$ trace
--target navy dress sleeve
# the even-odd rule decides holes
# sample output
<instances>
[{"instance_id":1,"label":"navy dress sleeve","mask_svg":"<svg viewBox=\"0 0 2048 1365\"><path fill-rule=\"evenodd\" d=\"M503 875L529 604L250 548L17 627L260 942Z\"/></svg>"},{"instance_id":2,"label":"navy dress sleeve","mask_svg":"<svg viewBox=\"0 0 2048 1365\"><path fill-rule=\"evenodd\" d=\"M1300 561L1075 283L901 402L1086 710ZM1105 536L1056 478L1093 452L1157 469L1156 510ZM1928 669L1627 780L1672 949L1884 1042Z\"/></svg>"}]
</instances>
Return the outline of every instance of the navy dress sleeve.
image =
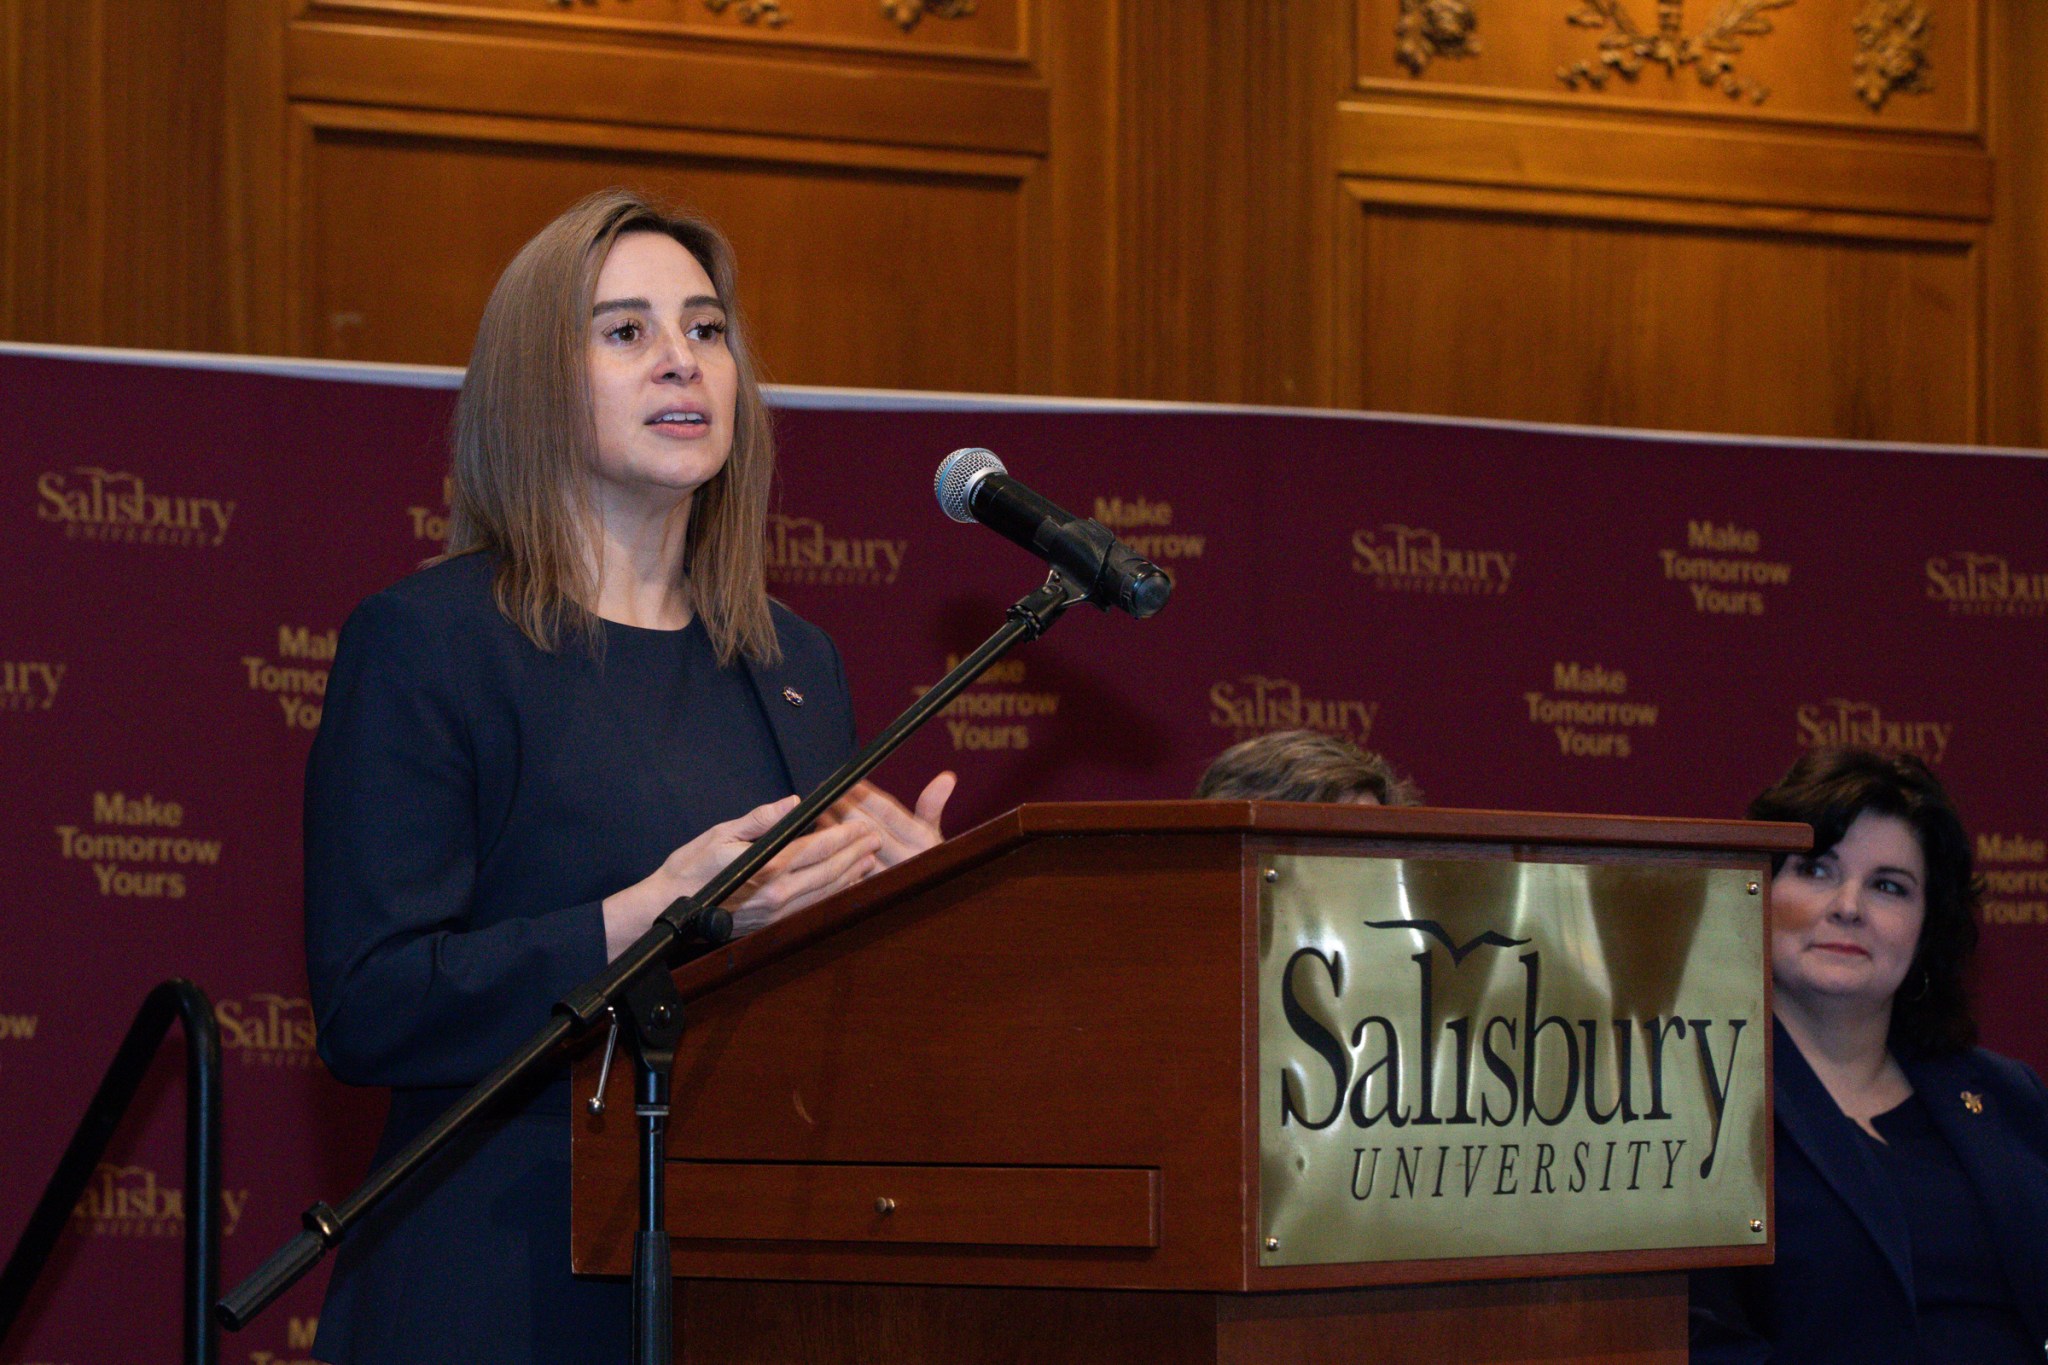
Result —
<instances>
[{"instance_id":1,"label":"navy dress sleeve","mask_svg":"<svg viewBox=\"0 0 2048 1365\"><path fill-rule=\"evenodd\" d=\"M469 922L480 843L477 757L469 716L471 697L453 676L449 637L415 601L387 592L369 600L348 620L338 643L322 725L309 759L305 811L308 962L320 1053L337 1078L356 1084L405 1088L472 1085L543 1024L552 1000L605 965L601 902L593 901L485 924Z\"/></svg>"}]
</instances>

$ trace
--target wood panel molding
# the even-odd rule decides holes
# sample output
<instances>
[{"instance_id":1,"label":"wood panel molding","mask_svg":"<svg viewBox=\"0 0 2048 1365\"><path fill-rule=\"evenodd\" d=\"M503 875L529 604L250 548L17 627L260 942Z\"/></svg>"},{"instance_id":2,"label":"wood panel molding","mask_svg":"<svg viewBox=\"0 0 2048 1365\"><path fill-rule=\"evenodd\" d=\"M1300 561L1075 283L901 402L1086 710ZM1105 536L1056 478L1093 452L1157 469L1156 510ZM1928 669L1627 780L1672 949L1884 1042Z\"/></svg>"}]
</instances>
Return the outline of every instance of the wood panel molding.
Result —
<instances>
[{"instance_id":1,"label":"wood panel molding","mask_svg":"<svg viewBox=\"0 0 2048 1365\"><path fill-rule=\"evenodd\" d=\"M326 130L388 133L424 139L445 138L477 143L622 151L800 167L875 170L1022 181L1043 170L1044 158L1020 153L906 145L873 145L837 140L658 126L639 126L575 120L510 118L501 116L309 101L292 105L292 121L315 133Z\"/></svg>"},{"instance_id":2,"label":"wood panel molding","mask_svg":"<svg viewBox=\"0 0 2048 1365\"><path fill-rule=\"evenodd\" d=\"M288 37L288 93L291 99L644 126L709 129L768 136L852 140L868 143L1045 154L1049 151L1049 91L1042 81L936 71L875 71L846 66L707 53L694 50L310 22L292 24Z\"/></svg>"},{"instance_id":3,"label":"wood panel molding","mask_svg":"<svg viewBox=\"0 0 2048 1365\"><path fill-rule=\"evenodd\" d=\"M1050 379L1025 341L1029 243L1045 219L1044 162L1039 158L929 150L347 106L299 104L292 111L293 197L287 216L286 327L294 353L461 364L492 281L519 244L576 196L618 182L666 194L715 219L734 240L741 263L741 299L770 377L871 387L913 387L927 373L944 377L943 387L1008 391ZM923 296L909 277L927 269L958 280L942 297ZM406 260L395 264L382 236L406 243ZM976 347L940 347L972 331Z\"/></svg>"},{"instance_id":4,"label":"wood panel molding","mask_svg":"<svg viewBox=\"0 0 2048 1365\"><path fill-rule=\"evenodd\" d=\"M1972 248L1982 243L1986 235L1983 225L1954 219L1844 212L1612 194L1592 194L1478 185L1458 185L1352 176L1340 182L1349 200L1358 204L1478 212L1510 217L1617 224L1927 245L1945 248Z\"/></svg>"},{"instance_id":5,"label":"wood panel molding","mask_svg":"<svg viewBox=\"0 0 2048 1365\"><path fill-rule=\"evenodd\" d=\"M1339 325L1331 340L1341 406L1676 429L1967 443L1983 439L1985 268L1982 228L1945 220L1884 219L1494 188L1349 178L1343 181L1336 270ZM1422 278L1409 265L1418 258L1438 263Z\"/></svg>"},{"instance_id":6,"label":"wood panel molding","mask_svg":"<svg viewBox=\"0 0 2048 1365\"><path fill-rule=\"evenodd\" d=\"M534 33L641 41L684 38L716 47L898 59L935 59L950 63L1028 64L1034 62L1038 15L1035 0L662 0L652 15L644 4L635 10L619 10L614 0L301 0L300 19L340 23L441 25L485 33Z\"/></svg>"},{"instance_id":7,"label":"wood panel molding","mask_svg":"<svg viewBox=\"0 0 2048 1365\"><path fill-rule=\"evenodd\" d=\"M1337 118L1335 169L1339 175L1642 196L1829 211L1986 221L1992 208L1992 162L1986 151L1962 141L1839 136L1816 130L1764 128L1732 129L1696 120L1626 120L1596 115L1534 115L1507 108L1441 107L1416 103L1346 101Z\"/></svg>"}]
</instances>

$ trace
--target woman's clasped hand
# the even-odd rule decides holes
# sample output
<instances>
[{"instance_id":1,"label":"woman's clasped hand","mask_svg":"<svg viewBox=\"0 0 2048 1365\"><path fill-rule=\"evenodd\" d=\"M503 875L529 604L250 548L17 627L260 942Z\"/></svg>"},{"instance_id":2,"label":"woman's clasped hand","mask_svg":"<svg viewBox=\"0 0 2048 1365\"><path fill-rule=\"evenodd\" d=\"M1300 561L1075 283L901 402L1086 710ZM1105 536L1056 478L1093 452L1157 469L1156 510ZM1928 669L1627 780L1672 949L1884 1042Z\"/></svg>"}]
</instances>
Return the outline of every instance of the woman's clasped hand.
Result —
<instances>
[{"instance_id":1,"label":"woman's clasped hand","mask_svg":"<svg viewBox=\"0 0 2048 1365\"><path fill-rule=\"evenodd\" d=\"M883 868L894 865L941 842L941 813L957 782L950 770L932 779L911 810L873 783L862 782L825 812L811 829L791 842L727 901L737 935L752 932L791 912L824 899ZM607 960L618 957L675 900L695 893L796 807L799 799L793 795L758 806L737 818L714 825L675 850L651 876L604 900Z\"/></svg>"}]
</instances>

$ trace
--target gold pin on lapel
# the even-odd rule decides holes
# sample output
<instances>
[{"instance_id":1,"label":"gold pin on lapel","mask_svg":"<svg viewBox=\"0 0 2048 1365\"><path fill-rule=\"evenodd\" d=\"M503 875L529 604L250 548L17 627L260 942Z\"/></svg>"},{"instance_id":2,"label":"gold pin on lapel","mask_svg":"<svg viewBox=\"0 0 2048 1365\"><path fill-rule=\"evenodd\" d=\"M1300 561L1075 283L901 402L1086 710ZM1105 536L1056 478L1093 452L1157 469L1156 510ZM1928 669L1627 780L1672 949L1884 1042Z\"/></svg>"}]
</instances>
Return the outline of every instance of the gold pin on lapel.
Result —
<instances>
[{"instance_id":1,"label":"gold pin on lapel","mask_svg":"<svg viewBox=\"0 0 2048 1365\"><path fill-rule=\"evenodd\" d=\"M1961 1093L1961 1099L1966 1109L1973 1114L1981 1114L1984 1108L1983 1101L1980 1094L1966 1090Z\"/></svg>"},{"instance_id":2,"label":"gold pin on lapel","mask_svg":"<svg viewBox=\"0 0 2048 1365\"><path fill-rule=\"evenodd\" d=\"M803 694L792 686L784 686L781 694L784 700L793 706L801 707L805 700Z\"/></svg>"}]
</instances>

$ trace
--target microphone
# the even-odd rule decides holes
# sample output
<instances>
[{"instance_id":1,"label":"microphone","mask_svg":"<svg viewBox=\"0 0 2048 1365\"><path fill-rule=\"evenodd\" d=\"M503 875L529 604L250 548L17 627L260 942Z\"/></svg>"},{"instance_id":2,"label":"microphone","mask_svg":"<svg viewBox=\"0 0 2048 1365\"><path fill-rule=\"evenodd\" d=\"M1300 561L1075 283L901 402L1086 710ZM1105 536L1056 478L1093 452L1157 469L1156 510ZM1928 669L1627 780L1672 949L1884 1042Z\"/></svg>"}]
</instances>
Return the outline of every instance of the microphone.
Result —
<instances>
[{"instance_id":1,"label":"microphone","mask_svg":"<svg viewBox=\"0 0 2048 1365\"><path fill-rule=\"evenodd\" d=\"M1104 610L1116 605L1137 619L1148 617L1164 607L1173 586L1169 577L1155 565L1135 554L1099 521L1075 517L1009 476L1000 459L984 448L962 448L945 457L935 476L935 494L948 517L962 523L980 522L1047 562L1084 591L1087 600Z\"/></svg>"}]
</instances>

